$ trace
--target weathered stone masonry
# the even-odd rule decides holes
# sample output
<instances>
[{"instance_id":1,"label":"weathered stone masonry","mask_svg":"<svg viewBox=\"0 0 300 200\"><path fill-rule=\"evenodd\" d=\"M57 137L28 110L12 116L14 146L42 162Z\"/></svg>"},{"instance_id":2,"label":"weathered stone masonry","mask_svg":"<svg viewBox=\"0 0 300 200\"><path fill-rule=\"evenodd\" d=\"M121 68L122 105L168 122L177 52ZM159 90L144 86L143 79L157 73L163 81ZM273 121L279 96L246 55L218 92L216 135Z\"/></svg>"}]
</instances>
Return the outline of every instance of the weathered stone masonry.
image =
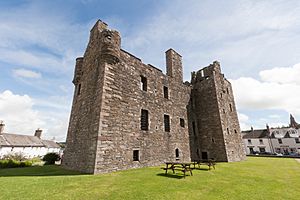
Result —
<instances>
[{"instance_id":1,"label":"weathered stone masonry","mask_svg":"<svg viewBox=\"0 0 300 200\"><path fill-rule=\"evenodd\" d=\"M205 69L214 75L203 79L201 72L194 73L191 83L183 84L182 58L178 53L171 49L166 52L167 76L154 66L144 64L140 59L121 49L121 40L119 32L107 29L107 25L99 20L91 30L89 43L83 57L76 59L76 63L73 83L75 88L67 138L67 145L64 156L63 165L67 168L89 173L100 173L145 166L154 166L170 160L190 161L191 159L198 159L207 152L208 157L217 159L221 161L236 161L244 158L239 126L230 84L221 74L219 64L215 63ZM224 90L228 89L229 93L223 94L219 93ZM226 134L227 126L232 134ZM227 115L222 113L222 109L226 109Z\"/></svg>"}]
</instances>

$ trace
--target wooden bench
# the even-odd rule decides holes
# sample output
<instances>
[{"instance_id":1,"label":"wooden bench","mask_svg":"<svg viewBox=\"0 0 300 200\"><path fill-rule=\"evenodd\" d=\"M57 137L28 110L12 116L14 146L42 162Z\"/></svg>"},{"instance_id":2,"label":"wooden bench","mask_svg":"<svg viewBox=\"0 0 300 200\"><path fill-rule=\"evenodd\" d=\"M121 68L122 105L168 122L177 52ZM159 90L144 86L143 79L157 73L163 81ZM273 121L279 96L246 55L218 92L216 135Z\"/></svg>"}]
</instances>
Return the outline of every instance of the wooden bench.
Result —
<instances>
[{"instance_id":1,"label":"wooden bench","mask_svg":"<svg viewBox=\"0 0 300 200\"><path fill-rule=\"evenodd\" d=\"M180 171L184 173L184 179L186 175L186 172L190 172L190 175L193 176L192 172L192 168L190 167L191 163L187 163L173 162L166 162L166 167L162 167L161 169L165 170L165 174L167 174L168 170L172 170L174 175L175 171Z\"/></svg>"},{"instance_id":2,"label":"wooden bench","mask_svg":"<svg viewBox=\"0 0 300 200\"><path fill-rule=\"evenodd\" d=\"M215 166L216 164L214 159L209 159L207 160L197 160L193 161L194 168L195 170L196 166L197 163L200 170L200 166L203 165L207 165L209 168L210 171L212 166L214 170L215 168Z\"/></svg>"}]
</instances>

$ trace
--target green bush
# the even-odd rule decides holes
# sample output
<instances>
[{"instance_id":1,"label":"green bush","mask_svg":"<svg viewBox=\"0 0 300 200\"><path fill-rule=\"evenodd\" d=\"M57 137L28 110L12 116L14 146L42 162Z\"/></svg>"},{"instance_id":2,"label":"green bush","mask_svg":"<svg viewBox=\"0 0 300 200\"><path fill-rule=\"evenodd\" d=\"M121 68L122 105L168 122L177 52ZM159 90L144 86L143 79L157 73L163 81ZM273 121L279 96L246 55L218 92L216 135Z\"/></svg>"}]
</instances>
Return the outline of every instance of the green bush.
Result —
<instances>
[{"instance_id":1,"label":"green bush","mask_svg":"<svg viewBox=\"0 0 300 200\"><path fill-rule=\"evenodd\" d=\"M42 160L45 161L45 165L51 165L55 164L55 161L59 161L61 159L59 155L56 153L49 153L45 155Z\"/></svg>"},{"instance_id":2,"label":"green bush","mask_svg":"<svg viewBox=\"0 0 300 200\"><path fill-rule=\"evenodd\" d=\"M24 167L28 167L32 166L32 162L28 161L24 161L12 160L0 160L0 168L11 168Z\"/></svg>"}]
</instances>

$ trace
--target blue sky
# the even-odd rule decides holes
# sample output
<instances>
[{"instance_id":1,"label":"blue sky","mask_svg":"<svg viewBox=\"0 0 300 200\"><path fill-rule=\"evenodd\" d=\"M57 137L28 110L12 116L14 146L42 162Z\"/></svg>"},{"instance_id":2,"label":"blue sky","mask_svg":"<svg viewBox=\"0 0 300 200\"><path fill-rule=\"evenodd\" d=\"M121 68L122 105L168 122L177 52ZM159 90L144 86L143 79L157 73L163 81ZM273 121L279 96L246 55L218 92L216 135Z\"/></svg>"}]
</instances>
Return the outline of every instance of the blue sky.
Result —
<instances>
[{"instance_id":1,"label":"blue sky","mask_svg":"<svg viewBox=\"0 0 300 200\"><path fill-rule=\"evenodd\" d=\"M271 126L288 125L289 112L300 120L300 1L296 0L251 1L247 0L223 0L152 1L148 0L144 1L103 1L89 0L16 1L0 1L0 119L6 123L6 132L26 134L33 134L35 129L40 128L44 130L44 138L53 138L59 141L65 140L73 92L72 80L74 68L75 58L83 55L89 36L89 31L98 18L109 24L110 28L118 30L122 37L122 48L141 58L144 63L149 63L165 71L165 57L164 53L168 48L173 48L183 56L184 72L185 81L190 79L190 72L206 66L216 60L220 61L225 76L232 82L241 125L242 129L255 128L263 128L267 122Z\"/></svg>"}]
</instances>

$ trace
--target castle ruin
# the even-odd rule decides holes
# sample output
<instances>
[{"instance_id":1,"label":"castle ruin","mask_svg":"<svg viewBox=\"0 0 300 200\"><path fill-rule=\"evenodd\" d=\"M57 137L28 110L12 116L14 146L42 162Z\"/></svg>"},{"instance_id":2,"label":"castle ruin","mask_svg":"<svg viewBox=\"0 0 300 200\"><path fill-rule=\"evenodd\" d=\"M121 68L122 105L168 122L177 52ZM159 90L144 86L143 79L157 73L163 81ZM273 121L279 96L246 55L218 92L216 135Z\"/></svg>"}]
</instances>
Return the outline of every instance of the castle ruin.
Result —
<instances>
[{"instance_id":1,"label":"castle ruin","mask_svg":"<svg viewBox=\"0 0 300 200\"><path fill-rule=\"evenodd\" d=\"M77 57L73 82L75 86L72 108L67 137L67 142L62 165L66 168L89 173L102 173L125 169L159 165L167 161L176 161L188 162L193 160L213 158L219 161L233 162L245 159L245 154L241 137L238 119L231 85L221 72L220 64L216 62L192 74L191 82L183 82L182 56L170 48L166 53L166 75L159 69L149 64L145 64L138 58L122 49L120 35L117 31L108 29L107 24L99 20L92 28L88 45L83 57Z\"/></svg>"}]
</instances>

